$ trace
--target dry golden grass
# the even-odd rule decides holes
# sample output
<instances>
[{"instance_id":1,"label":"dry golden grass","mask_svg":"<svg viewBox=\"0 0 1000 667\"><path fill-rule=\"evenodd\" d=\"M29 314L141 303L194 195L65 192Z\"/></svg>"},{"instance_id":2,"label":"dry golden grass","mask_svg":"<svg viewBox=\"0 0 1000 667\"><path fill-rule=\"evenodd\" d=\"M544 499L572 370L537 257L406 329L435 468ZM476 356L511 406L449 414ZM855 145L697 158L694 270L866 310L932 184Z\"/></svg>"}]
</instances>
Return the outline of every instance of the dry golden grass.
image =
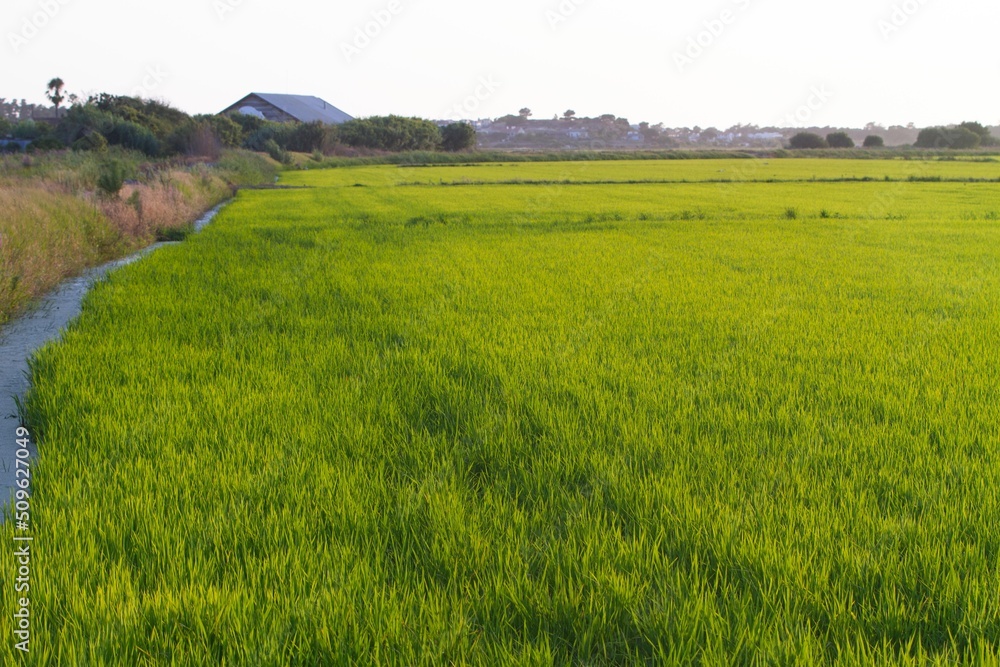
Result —
<instances>
[{"instance_id":1,"label":"dry golden grass","mask_svg":"<svg viewBox=\"0 0 1000 667\"><path fill-rule=\"evenodd\" d=\"M161 171L145 182L126 185L115 199L103 198L93 191L80 189L78 179L65 170L54 170L45 176L0 179L0 210L5 211L0 221L0 324L27 303L51 290L63 280L95 264L121 255L188 227L203 212L228 197L232 192L225 179L206 170L192 172L179 170Z\"/></svg>"},{"instance_id":2,"label":"dry golden grass","mask_svg":"<svg viewBox=\"0 0 1000 667\"><path fill-rule=\"evenodd\" d=\"M88 266L114 255L120 247L120 238L106 219L93 206L52 186L40 183L28 186L22 185L15 187L0 184L0 210L5 211L0 221L0 323L33 298L53 288L66 277L78 273Z\"/></svg>"},{"instance_id":3,"label":"dry golden grass","mask_svg":"<svg viewBox=\"0 0 1000 667\"><path fill-rule=\"evenodd\" d=\"M124 237L146 242L165 236L172 231L187 228L204 211L225 198L230 191L224 181L215 176L204 175L200 178L188 172L172 171L161 173L147 185L142 183L126 185L115 199L96 200L103 214Z\"/></svg>"}]
</instances>

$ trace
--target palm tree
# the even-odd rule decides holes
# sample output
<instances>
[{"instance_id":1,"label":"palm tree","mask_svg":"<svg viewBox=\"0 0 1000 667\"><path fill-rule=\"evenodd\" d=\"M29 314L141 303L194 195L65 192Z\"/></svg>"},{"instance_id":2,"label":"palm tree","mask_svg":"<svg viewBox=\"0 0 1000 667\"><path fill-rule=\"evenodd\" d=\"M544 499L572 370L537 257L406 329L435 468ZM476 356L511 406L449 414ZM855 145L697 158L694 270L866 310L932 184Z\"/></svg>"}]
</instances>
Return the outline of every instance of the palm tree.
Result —
<instances>
[{"instance_id":1,"label":"palm tree","mask_svg":"<svg viewBox=\"0 0 1000 667\"><path fill-rule=\"evenodd\" d=\"M57 120L59 117L59 108L65 97L61 94L65 84L62 79L57 77L53 79L48 83L48 87L46 95L50 101L54 104L56 113Z\"/></svg>"}]
</instances>

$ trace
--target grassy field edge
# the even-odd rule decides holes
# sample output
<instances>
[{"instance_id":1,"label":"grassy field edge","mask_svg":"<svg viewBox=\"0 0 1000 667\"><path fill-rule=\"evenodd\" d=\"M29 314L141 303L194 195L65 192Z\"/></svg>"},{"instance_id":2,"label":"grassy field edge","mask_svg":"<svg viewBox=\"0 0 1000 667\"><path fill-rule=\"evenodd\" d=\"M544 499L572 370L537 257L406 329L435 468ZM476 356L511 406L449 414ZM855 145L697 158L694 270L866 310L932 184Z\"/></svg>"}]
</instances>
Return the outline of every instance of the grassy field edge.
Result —
<instances>
[{"instance_id":1,"label":"grassy field edge","mask_svg":"<svg viewBox=\"0 0 1000 667\"><path fill-rule=\"evenodd\" d=\"M66 279L94 266L125 256L158 240L176 240L182 238L201 215L232 196L237 187L272 181L277 170L272 162L255 154L233 151L213 165L170 162L151 163L136 155L121 151L109 156L81 155L67 152L36 157L7 157L0 160L0 210L5 211L0 221L0 326ZM120 190L111 195L101 192L100 182L113 167L122 178Z\"/></svg>"}]
</instances>

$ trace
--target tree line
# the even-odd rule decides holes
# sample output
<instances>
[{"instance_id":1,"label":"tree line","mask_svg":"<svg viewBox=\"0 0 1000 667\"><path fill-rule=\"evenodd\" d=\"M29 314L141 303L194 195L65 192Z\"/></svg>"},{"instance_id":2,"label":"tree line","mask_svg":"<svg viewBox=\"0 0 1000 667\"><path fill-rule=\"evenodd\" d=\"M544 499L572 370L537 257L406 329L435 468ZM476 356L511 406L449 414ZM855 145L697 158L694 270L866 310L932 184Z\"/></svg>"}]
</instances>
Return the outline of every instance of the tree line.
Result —
<instances>
[{"instance_id":1,"label":"tree line","mask_svg":"<svg viewBox=\"0 0 1000 667\"><path fill-rule=\"evenodd\" d=\"M56 117L53 122L21 119L15 122L0 117L0 138L10 137L21 141L8 143L7 150L21 150L26 143L28 150L48 150L67 149L102 152L113 146L139 151L150 157L193 156L215 158L226 148L242 148L267 153L280 162L291 162L290 152L334 154L343 148L392 152L424 150L462 151L476 147L476 129L465 123L454 123L441 127L427 120L390 115L352 120L340 125L325 125L321 123L278 123L247 115L190 115L160 101L105 94L92 96L61 111L60 106L64 99L61 80L55 79L50 83L49 98L55 105Z\"/></svg>"},{"instance_id":2,"label":"tree line","mask_svg":"<svg viewBox=\"0 0 1000 667\"><path fill-rule=\"evenodd\" d=\"M989 129L980 123L967 121L952 127L941 126L926 128L920 131L914 146L918 148L931 149L947 149L968 150L983 147L1000 147L1000 139L993 137ZM795 135L790 141L790 148L798 149L855 148L855 142L846 132L829 133L825 138L815 133L802 132ZM862 144L866 148L879 148L884 146L884 139L878 135L869 135Z\"/></svg>"}]
</instances>

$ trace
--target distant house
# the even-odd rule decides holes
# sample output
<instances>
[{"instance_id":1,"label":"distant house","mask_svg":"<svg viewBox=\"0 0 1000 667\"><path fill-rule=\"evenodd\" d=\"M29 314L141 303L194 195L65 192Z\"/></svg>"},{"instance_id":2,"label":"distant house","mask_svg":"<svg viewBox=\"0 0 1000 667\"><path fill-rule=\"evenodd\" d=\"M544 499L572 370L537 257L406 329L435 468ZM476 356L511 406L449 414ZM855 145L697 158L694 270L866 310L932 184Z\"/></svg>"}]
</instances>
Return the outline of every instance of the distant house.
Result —
<instances>
[{"instance_id":1,"label":"distant house","mask_svg":"<svg viewBox=\"0 0 1000 667\"><path fill-rule=\"evenodd\" d=\"M306 123L318 121L328 125L341 124L354 118L318 97L297 95L252 93L222 111L220 115L226 115L237 113L254 116L274 122L299 122Z\"/></svg>"}]
</instances>

